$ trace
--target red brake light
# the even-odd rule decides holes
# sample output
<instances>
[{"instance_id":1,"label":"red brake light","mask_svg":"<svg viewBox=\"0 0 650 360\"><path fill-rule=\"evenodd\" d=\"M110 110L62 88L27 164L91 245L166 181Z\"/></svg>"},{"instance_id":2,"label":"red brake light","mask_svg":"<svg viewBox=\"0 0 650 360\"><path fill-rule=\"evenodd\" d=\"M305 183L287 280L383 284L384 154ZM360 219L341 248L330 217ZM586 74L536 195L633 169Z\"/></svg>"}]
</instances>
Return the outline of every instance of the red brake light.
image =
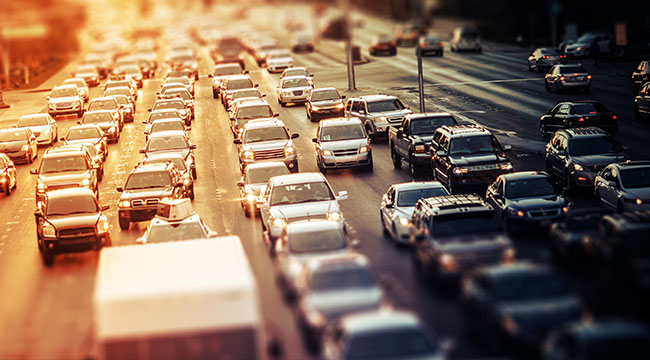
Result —
<instances>
[{"instance_id":1,"label":"red brake light","mask_svg":"<svg viewBox=\"0 0 650 360\"><path fill-rule=\"evenodd\" d=\"M591 79L593 77L591 75L587 75L587 79Z\"/></svg>"},{"instance_id":2,"label":"red brake light","mask_svg":"<svg viewBox=\"0 0 650 360\"><path fill-rule=\"evenodd\" d=\"M550 57L545 55L541 57L544 59L548 59Z\"/></svg>"},{"instance_id":3,"label":"red brake light","mask_svg":"<svg viewBox=\"0 0 650 360\"><path fill-rule=\"evenodd\" d=\"M440 41L439 44L439 46L443 47L444 46L444 42Z\"/></svg>"},{"instance_id":4,"label":"red brake light","mask_svg":"<svg viewBox=\"0 0 650 360\"><path fill-rule=\"evenodd\" d=\"M617 116L615 115L613 115L612 118L613 120L617 120Z\"/></svg>"},{"instance_id":5,"label":"red brake light","mask_svg":"<svg viewBox=\"0 0 650 360\"><path fill-rule=\"evenodd\" d=\"M584 122L584 118L582 117L581 116L578 120L578 122Z\"/></svg>"},{"instance_id":6,"label":"red brake light","mask_svg":"<svg viewBox=\"0 0 650 360\"><path fill-rule=\"evenodd\" d=\"M562 75L560 78L561 81L564 81L565 79L564 75L563 77Z\"/></svg>"}]
</instances>

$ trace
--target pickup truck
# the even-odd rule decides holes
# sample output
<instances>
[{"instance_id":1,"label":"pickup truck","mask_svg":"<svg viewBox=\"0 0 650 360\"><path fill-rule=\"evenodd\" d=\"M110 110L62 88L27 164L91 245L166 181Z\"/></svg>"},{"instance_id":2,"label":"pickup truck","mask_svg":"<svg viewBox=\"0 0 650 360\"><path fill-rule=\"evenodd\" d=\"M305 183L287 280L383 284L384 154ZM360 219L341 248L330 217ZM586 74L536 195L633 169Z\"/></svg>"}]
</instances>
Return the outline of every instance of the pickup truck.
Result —
<instances>
[{"instance_id":1,"label":"pickup truck","mask_svg":"<svg viewBox=\"0 0 650 360\"><path fill-rule=\"evenodd\" d=\"M458 124L456 119L450 113L420 113L418 114L409 114L404 117L400 126L396 127L390 126L388 132L388 138L393 164L396 169L401 169L403 159L408 163L411 175L415 177L422 169L431 167L431 157L429 149L435 130L444 125L453 126Z\"/></svg>"}]
</instances>

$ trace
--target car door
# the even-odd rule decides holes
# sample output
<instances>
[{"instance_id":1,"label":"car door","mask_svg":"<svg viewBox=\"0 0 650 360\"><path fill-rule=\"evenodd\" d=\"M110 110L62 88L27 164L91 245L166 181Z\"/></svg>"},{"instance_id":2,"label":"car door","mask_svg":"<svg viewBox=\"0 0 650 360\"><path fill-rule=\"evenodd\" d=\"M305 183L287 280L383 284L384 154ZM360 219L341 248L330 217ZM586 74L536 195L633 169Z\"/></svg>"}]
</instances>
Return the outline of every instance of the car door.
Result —
<instances>
[{"instance_id":1,"label":"car door","mask_svg":"<svg viewBox=\"0 0 650 360\"><path fill-rule=\"evenodd\" d=\"M641 89L635 99L638 111L644 114L648 114L650 111L650 83L646 83Z\"/></svg>"},{"instance_id":2,"label":"car door","mask_svg":"<svg viewBox=\"0 0 650 360\"><path fill-rule=\"evenodd\" d=\"M380 212L384 223L387 227L391 226L392 221L395 211L394 206L395 208L395 202L396 192L395 188L391 186L391 187L383 197L382 202L380 208Z\"/></svg>"},{"instance_id":3,"label":"car door","mask_svg":"<svg viewBox=\"0 0 650 360\"><path fill-rule=\"evenodd\" d=\"M404 119L401 128L401 134L397 137L398 147L397 151L403 159L408 156L408 149L409 145L407 140L409 136L410 132L410 123L409 119Z\"/></svg>"},{"instance_id":4,"label":"car door","mask_svg":"<svg viewBox=\"0 0 650 360\"><path fill-rule=\"evenodd\" d=\"M435 151L435 153L432 158L433 159L434 177L446 183L448 179L447 171L448 167L448 160L449 138L446 136L442 137L438 146Z\"/></svg>"},{"instance_id":5,"label":"car door","mask_svg":"<svg viewBox=\"0 0 650 360\"><path fill-rule=\"evenodd\" d=\"M611 167L607 167L601 174L599 179L596 184L596 190L601 199L605 204L607 206L611 207L616 208L617 200L617 187L614 182L615 180L613 173L614 169Z\"/></svg>"},{"instance_id":6,"label":"car door","mask_svg":"<svg viewBox=\"0 0 650 360\"><path fill-rule=\"evenodd\" d=\"M503 211L505 204L505 200L504 196L505 194L504 190L505 182L502 178L498 178L492 185L488 187L486 198L487 202L491 204L495 210L498 216L500 217Z\"/></svg>"}]
</instances>

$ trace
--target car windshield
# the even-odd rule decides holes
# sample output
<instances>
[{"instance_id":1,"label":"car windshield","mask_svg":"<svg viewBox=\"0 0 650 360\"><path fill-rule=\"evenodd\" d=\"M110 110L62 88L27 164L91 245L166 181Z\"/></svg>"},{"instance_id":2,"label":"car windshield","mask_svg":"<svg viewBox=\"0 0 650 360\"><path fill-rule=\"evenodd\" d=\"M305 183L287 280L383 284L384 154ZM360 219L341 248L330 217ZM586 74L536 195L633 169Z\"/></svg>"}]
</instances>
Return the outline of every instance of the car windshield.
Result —
<instances>
[{"instance_id":1,"label":"car windshield","mask_svg":"<svg viewBox=\"0 0 650 360\"><path fill-rule=\"evenodd\" d=\"M283 77L298 76L309 76L309 73L304 69L292 69L290 70L286 70Z\"/></svg>"},{"instance_id":2,"label":"car windshield","mask_svg":"<svg viewBox=\"0 0 650 360\"><path fill-rule=\"evenodd\" d=\"M326 90L322 91L313 91L311 95L311 101L319 101L334 100L338 100L341 98L339 94L336 90Z\"/></svg>"},{"instance_id":3,"label":"car windshield","mask_svg":"<svg viewBox=\"0 0 650 360\"><path fill-rule=\"evenodd\" d=\"M568 296L570 293L566 284L562 279L550 272L542 271L535 271L522 274L515 274L501 278L497 281L493 282L494 296L501 301L519 301L532 300L556 297Z\"/></svg>"},{"instance_id":4,"label":"car windshield","mask_svg":"<svg viewBox=\"0 0 650 360\"><path fill-rule=\"evenodd\" d=\"M429 354L433 354L437 351L428 340L421 330L417 329L397 329L391 330L368 332L352 337L349 346L347 359L391 359L423 357Z\"/></svg>"},{"instance_id":5,"label":"car windshield","mask_svg":"<svg viewBox=\"0 0 650 360\"><path fill-rule=\"evenodd\" d=\"M296 79L285 79L282 83L282 88L289 88L302 87L306 87L310 86L306 78L298 78Z\"/></svg>"},{"instance_id":6,"label":"car windshield","mask_svg":"<svg viewBox=\"0 0 650 360\"><path fill-rule=\"evenodd\" d=\"M650 187L650 167L641 167L637 168L625 169L621 171L621 175L623 187L628 189L635 188L646 188Z\"/></svg>"},{"instance_id":7,"label":"car windshield","mask_svg":"<svg viewBox=\"0 0 650 360\"><path fill-rule=\"evenodd\" d=\"M39 172L43 174L48 173L66 172L75 171L84 171L88 170L88 168L85 157L82 155L74 155L70 155L62 156L52 156L44 157L41 163Z\"/></svg>"},{"instance_id":8,"label":"car windshield","mask_svg":"<svg viewBox=\"0 0 650 360\"><path fill-rule=\"evenodd\" d=\"M347 248L347 243L341 230L337 229L330 229L316 232L312 231L295 233L288 236L288 245L290 253L309 253L325 251L329 251L343 249Z\"/></svg>"},{"instance_id":9,"label":"car windshield","mask_svg":"<svg viewBox=\"0 0 650 360\"><path fill-rule=\"evenodd\" d=\"M90 195L86 195L82 196L71 196L50 198L47 204L46 212L46 216L62 216L74 214L96 214L99 210L96 200Z\"/></svg>"},{"instance_id":10,"label":"car windshield","mask_svg":"<svg viewBox=\"0 0 650 360\"><path fill-rule=\"evenodd\" d=\"M153 110L166 109L185 109L185 105L183 101L181 100L177 100L179 101L160 101L155 103L153 109Z\"/></svg>"},{"instance_id":11,"label":"car windshield","mask_svg":"<svg viewBox=\"0 0 650 360\"><path fill-rule=\"evenodd\" d=\"M440 41L440 39L436 37L425 37L424 40L425 44L438 44Z\"/></svg>"},{"instance_id":12,"label":"car windshield","mask_svg":"<svg viewBox=\"0 0 650 360\"><path fill-rule=\"evenodd\" d=\"M260 128L250 129L246 130L243 141L245 143L250 143L266 141L281 140L286 140L290 138L285 128L277 126L277 127Z\"/></svg>"},{"instance_id":13,"label":"car windshield","mask_svg":"<svg viewBox=\"0 0 650 360\"><path fill-rule=\"evenodd\" d=\"M153 188L168 187L172 185L171 180L169 172L165 171L153 171L149 172L137 172L130 175L127 180L125 187L126 190Z\"/></svg>"},{"instance_id":14,"label":"car windshield","mask_svg":"<svg viewBox=\"0 0 650 360\"><path fill-rule=\"evenodd\" d=\"M572 106L570 113L578 115L587 115L601 113L609 113L609 110L603 105L599 103L585 103L583 104L576 104Z\"/></svg>"},{"instance_id":15,"label":"car windshield","mask_svg":"<svg viewBox=\"0 0 650 360\"><path fill-rule=\"evenodd\" d=\"M250 184L254 184L267 183L271 177L289 174L288 169L284 166L273 166L270 167L249 168L246 178L246 183Z\"/></svg>"},{"instance_id":16,"label":"car windshield","mask_svg":"<svg viewBox=\"0 0 650 360\"><path fill-rule=\"evenodd\" d=\"M105 100L97 100L91 101L91 102L88 107L88 111L99 110L104 110L108 109L110 110L115 109L118 107L116 101L113 99L109 99Z\"/></svg>"},{"instance_id":17,"label":"car windshield","mask_svg":"<svg viewBox=\"0 0 650 360\"><path fill-rule=\"evenodd\" d=\"M621 150L617 143L610 136L604 136L602 137L595 137L579 139L574 139L569 144L569 154L572 156L581 156L603 154L619 153Z\"/></svg>"},{"instance_id":18,"label":"car windshield","mask_svg":"<svg viewBox=\"0 0 650 360\"><path fill-rule=\"evenodd\" d=\"M103 112L101 113L88 113L84 114L82 121L83 124L102 123L107 122L111 122L113 119L111 113Z\"/></svg>"},{"instance_id":19,"label":"car windshield","mask_svg":"<svg viewBox=\"0 0 650 360\"><path fill-rule=\"evenodd\" d=\"M190 147L187 141L184 136L180 135L179 136L175 136L155 137L150 139L147 147L147 151L160 151L178 149L186 149Z\"/></svg>"},{"instance_id":20,"label":"car windshield","mask_svg":"<svg viewBox=\"0 0 650 360\"><path fill-rule=\"evenodd\" d=\"M27 140L27 138L25 130L21 130L9 131L4 131L0 132L0 142L4 142L23 141Z\"/></svg>"},{"instance_id":21,"label":"car windshield","mask_svg":"<svg viewBox=\"0 0 650 360\"><path fill-rule=\"evenodd\" d=\"M237 113L237 119L247 119L267 117L272 117L273 113L271 109L268 105L264 104L265 105L247 106L240 107Z\"/></svg>"},{"instance_id":22,"label":"car windshield","mask_svg":"<svg viewBox=\"0 0 650 360\"><path fill-rule=\"evenodd\" d=\"M448 191L444 187L440 186L441 187L435 187L429 188L408 190L404 190L399 192L397 198L397 207L411 207L415 206L418 200L423 198L427 198L441 196L449 195Z\"/></svg>"},{"instance_id":23,"label":"car windshield","mask_svg":"<svg viewBox=\"0 0 650 360\"><path fill-rule=\"evenodd\" d=\"M246 78L247 79L236 79L228 81L227 85L227 89L229 90L233 90L246 89L254 87L252 82L250 79Z\"/></svg>"},{"instance_id":24,"label":"car windshield","mask_svg":"<svg viewBox=\"0 0 650 360\"><path fill-rule=\"evenodd\" d=\"M469 155L483 153L495 153L499 152L499 147L494 139L490 136L484 135L486 136L475 136L452 139L450 143L450 155Z\"/></svg>"},{"instance_id":25,"label":"car windshield","mask_svg":"<svg viewBox=\"0 0 650 360\"><path fill-rule=\"evenodd\" d=\"M177 157L173 157L175 158L157 158L148 160L145 162L149 164L162 163L166 163L171 161L177 168L179 171L184 172L187 168L186 169L185 163L182 158Z\"/></svg>"},{"instance_id":26,"label":"car windshield","mask_svg":"<svg viewBox=\"0 0 650 360\"><path fill-rule=\"evenodd\" d=\"M532 197L541 197L555 195L558 193L553 183L550 178L545 177L541 178L536 178L516 180L510 180L506 182L505 194L507 198L512 199Z\"/></svg>"},{"instance_id":27,"label":"car windshield","mask_svg":"<svg viewBox=\"0 0 650 360\"><path fill-rule=\"evenodd\" d=\"M66 139L69 140L92 139L99 138L102 136L100 130L96 128L92 127L90 128L70 129L67 135Z\"/></svg>"},{"instance_id":28,"label":"car windshield","mask_svg":"<svg viewBox=\"0 0 650 360\"><path fill-rule=\"evenodd\" d=\"M451 126L456 125L456 121L453 117L449 116L440 116L436 117L411 119L410 130L412 135L432 135L435 131L435 130L444 125Z\"/></svg>"},{"instance_id":29,"label":"car windshield","mask_svg":"<svg viewBox=\"0 0 650 360\"><path fill-rule=\"evenodd\" d=\"M357 139L362 139L366 138L365 132L361 124L352 124L350 125L324 126L321 130L321 136L320 140L324 142L331 141L339 141Z\"/></svg>"},{"instance_id":30,"label":"car windshield","mask_svg":"<svg viewBox=\"0 0 650 360\"><path fill-rule=\"evenodd\" d=\"M256 89L252 89L250 90L240 91L233 93L233 100L239 99L242 98L249 98L247 97L256 98L260 98L260 94L258 90Z\"/></svg>"},{"instance_id":31,"label":"car windshield","mask_svg":"<svg viewBox=\"0 0 650 360\"><path fill-rule=\"evenodd\" d=\"M312 291L329 291L333 290L338 291L353 288L375 287L376 285L375 279L368 269L363 267L349 267L345 268L329 269L315 272L311 278L310 287Z\"/></svg>"},{"instance_id":32,"label":"car windshield","mask_svg":"<svg viewBox=\"0 0 650 360\"><path fill-rule=\"evenodd\" d=\"M464 214L441 215L434 217L431 223L430 228L431 235L439 242L452 241L459 241L461 238L457 236L472 234L481 234L492 233L501 231L501 226L499 221L495 220L492 211L485 211L484 213Z\"/></svg>"},{"instance_id":33,"label":"car windshield","mask_svg":"<svg viewBox=\"0 0 650 360\"><path fill-rule=\"evenodd\" d=\"M17 126L19 127L40 126L44 125L48 125L47 115L42 115L40 116L21 116L18 121Z\"/></svg>"},{"instance_id":34,"label":"car windshield","mask_svg":"<svg viewBox=\"0 0 650 360\"><path fill-rule=\"evenodd\" d=\"M184 123L181 121L157 121L152 124L150 131L150 133L169 130L180 130L184 131L185 129Z\"/></svg>"},{"instance_id":35,"label":"car windshield","mask_svg":"<svg viewBox=\"0 0 650 360\"><path fill-rule=\"evenodd\" d=\"M561 66L560 69L560 73L563 74L582 73L587 73L587 71L582 66L578 65L570 65L566 66Z\"/></svg>"},{"instance_id":36,"label":"car windshield","mask_svg":"<svg viewBox=\"0 0 650 360\"><path fill-rule=\"evenodd\" d=\"M184 222L179 224L160 223L151 227L147 239L147 243L156 243L172 241L178 241L205 238L208 236L199 222Z\"/></svg>"},{"instance_id":37,"label":"car windshield","mask_svg":"<svg viewBox=\"0 0 650 360\"><path fill-rule=\"evenodd\" d=\"M329 201L335 199L328 185L324 182L313 182L308 183L274 186L271 196L270 206L293 204L318 201Z\"/></svg>"},{"instance_id":38,"label":"car windshield","mask_svg":"<svg viewBox=\"0 0 650 360\"><path fill-rule=\"evenodd\" d=\"M228 66L223 66L215 68L213 75L216 76L234 75L241 74L242 71L240 66L238 65L232 65Z\"/></svg>"},{"instance_id":39,"label":"car windshield","mask_svg":"<svg viewBox=\"0 0 650 360\"><path fill-rule=\"evenodd\" d=\"M650 349L648 346L649 340L647 336L643 335L618 335L614 333L610 335L596 335L588 338L585 348L585 359L594 360L623 359L646 359L650 358Z\"/></svg>"},{"instance_id":40,"label":"car windshield","mask_svg":"<svg viewBox=\"0 0 650 360\"><path fill-rule=\"evenodd\" d=\"M164 119L175 118L181 120L180 116L177 111L173 110L169 111L160 111L152 112L149 117L149 123L153 122L155 120Z\"/></svg>"},{"instance_id":41,"label":"car windshield","mask_svg":"<svg viewBox=\"0 0 650 360\"><path fill-rule=\"evenodd\" d=\"M373 113L396 111L403 110L405 107L399 99L393 99L389 100L384 100L378 101L368 102L367 106L368 108L368 112Z\"/></svg>"},{"instance_id":42,"label":"car windshield","mask_svg":"<svg viewBox=\"0 0 650 360\"><path fill-rule=\"evenodd\" d=\"M125 105L129 104L129 101L126 96L122 95L118 95L120 96L114 96L114 97L116 101L119 105Z\"/></svg>"},{"instance_id":43,"label":"car windshield","mask_svg":"<svg viewBox=\"0 0 650 360\"><path fill-rule=\"evenodd\" d=\"M272 59L281 58L286 58L291 57L291 55L285 52L274 52L276 53L271 53L267 56Z\"/></svg>"},{"instance_id":44,"label":"car windshield","mask_svg":"<svg viewBox=\"0 0 650 360\"><path fill-rule=\"evenodd\" d=\"M66 87L64 88L57 88L52 90L50 97L52 98L69 97L78 96L78 90L74 87Z\"/></svg>"},{"instance_id":45,"label":"car windshield","mask_svg":"<svg viewBox=\"0 0 650 360\"><path fill-rule=\"evenodd\" d=\"M184 88L182 91L172 90L166 91L164 94L165 97L179 97L184 100L188 101L192 99L191 95Z\"/></svg>"},{"instance_id":46,"label":"car windshield","mask_svg":"<svg viewBox=\"0 0 650 360\"><path fill-rule=\"evenodd\" d=\"M166 83L168 84L171 83L179 83L185 85L189 85L190 83L190 79L186 77L170 77L166 79Z\"/></svg>"},{"instance_id":47,"label":"car windshield","mask_svg":"<svg viewBox=\"0 0 650 360\"><path fill-rule=\"evenodd\" d=\"M104 91L104 96L124 95L129 96L130 96L130 91L128 88L118 87L113 87Z\"/></svg>"}]
</instances>

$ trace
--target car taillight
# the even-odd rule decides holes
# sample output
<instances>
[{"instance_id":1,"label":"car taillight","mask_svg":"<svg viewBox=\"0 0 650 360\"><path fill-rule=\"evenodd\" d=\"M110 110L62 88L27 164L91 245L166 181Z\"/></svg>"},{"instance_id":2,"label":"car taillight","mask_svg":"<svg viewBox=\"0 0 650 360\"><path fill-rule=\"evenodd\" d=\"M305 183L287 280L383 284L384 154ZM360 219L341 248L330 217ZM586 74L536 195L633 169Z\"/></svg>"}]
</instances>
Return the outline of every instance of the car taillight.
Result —
<instances>
[{"instance_id":1,"label":"car taillight","mask_svg":"<svg viewBox=\"0 0 650 360\"><path fill-rule=\"evenodd\" d=\"M578 120L578 122L584 122L585 119L582 117L581 116Z\"/></svg>"},{"instance_id":2,"label":"car taillight","mask_svg":"<svg viewBox=\"0 0 650 360\"><path fill-rule=\"evenodd\" d=\"M390 44L391 46L395 46L396 42L395 44L395 41L391 41Z\"/></svg>"},{"instance_id":3,"label":"car taillight","mask_svg":"<svg viewBox=\"0 0 650 360\"><path fill-rule=\"evenodd\" d=\"M563 77L562 75L560 78L561 81L564 81L565 79L564 75Z\"/></svg>"},{"instance_id":4,"label":"car taillight","mask_svg":"<svg viewBox=\"0 0 650 360\"><path fill-rule=\"evenodd\" d=\"M568 56L566 55L561 55L561 58L565 58Z\"/></svg>"},{"instance_id":5,"label":"car taillight","mask_svg":"<svg viewBox=\"0 0 650 360\"><path fill-rule=\"evenodd\" d=\"M617 116L615 115L613 115L612 118L613 120L617 120Z\"/></svg>"},{"instance_id":6,"label":"car taillight","mask_svg":"<svg viewBox=\"0 0 650 360\"><path fill-rule=\"evenodd\" d=\"M420 47L426 47L426 43L425 42L421 42L420 45Z\"/></svg>"},{"instance_id":7,"label":"car taillight","mask_svg":"<svg viewBox=\"0 0 650 360\"><path fill-rule=\"evenodd\" d=\"M440 47L443 47L444 46L444 42L440 41L439 44Z\"/></svg>"},{"instance_id":8,"label":"car taillight","mask_svg":"<svg viewBox=\"0 0 650 360\"><path fill-rule=\"evenodd\" d=\"M546 56L542 56L542 59L547 59L550 57L548 56L544 55Z\"/></svg>"},{"instance_id":9,"label":"car taillight","mask_svg":"<svg viewBox=\"0 0 650 360\"><path fill-rule=\"evenodd\" d=\"M587 79L591 80L590 79L593 77L591 75L587 75Z\"/></svg>"}]
</instances>

